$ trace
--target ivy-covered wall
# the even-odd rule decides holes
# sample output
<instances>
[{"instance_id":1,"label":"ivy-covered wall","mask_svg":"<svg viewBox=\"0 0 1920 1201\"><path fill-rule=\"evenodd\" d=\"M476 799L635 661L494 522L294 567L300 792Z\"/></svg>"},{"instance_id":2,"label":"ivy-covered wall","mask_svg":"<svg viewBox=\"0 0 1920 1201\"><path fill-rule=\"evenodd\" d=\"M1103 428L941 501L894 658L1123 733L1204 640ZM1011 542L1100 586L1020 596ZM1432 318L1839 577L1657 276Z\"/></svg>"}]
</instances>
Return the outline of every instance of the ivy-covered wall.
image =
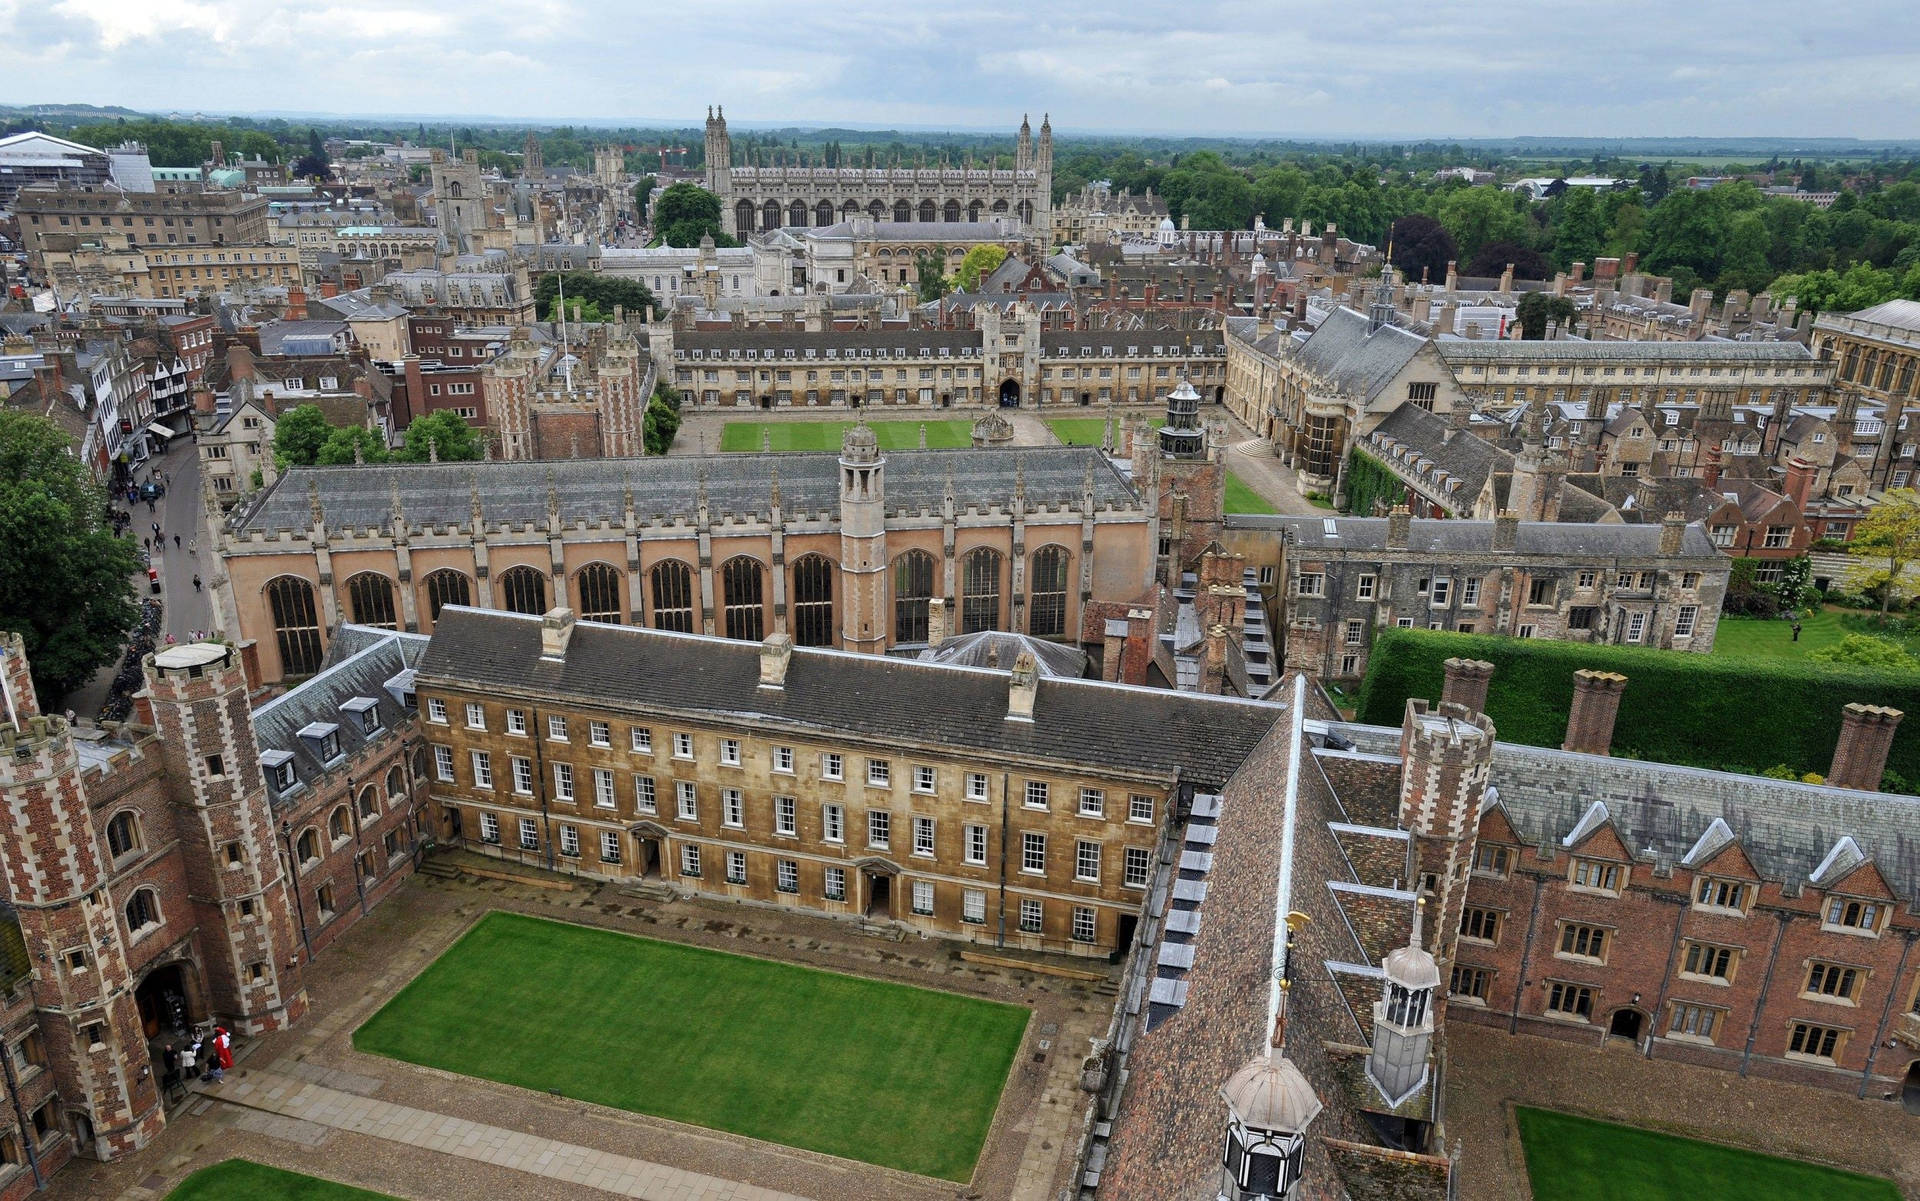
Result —
<instances>
[{"instance_id":1,"label":"ivy-covered wall","mask_svg":"<svg viewBox=\"0 0 1920 1201\"><path fill-rule=\"evenodd\" d=\"M1407 497L1406 487L1385 464L1356 448L1350 448L1344 481L1346 501L1345 512L1360 516L1374 516L1376 502L1380 503L1385 511L1405 502Z\"/></svg>"}]
</instances>

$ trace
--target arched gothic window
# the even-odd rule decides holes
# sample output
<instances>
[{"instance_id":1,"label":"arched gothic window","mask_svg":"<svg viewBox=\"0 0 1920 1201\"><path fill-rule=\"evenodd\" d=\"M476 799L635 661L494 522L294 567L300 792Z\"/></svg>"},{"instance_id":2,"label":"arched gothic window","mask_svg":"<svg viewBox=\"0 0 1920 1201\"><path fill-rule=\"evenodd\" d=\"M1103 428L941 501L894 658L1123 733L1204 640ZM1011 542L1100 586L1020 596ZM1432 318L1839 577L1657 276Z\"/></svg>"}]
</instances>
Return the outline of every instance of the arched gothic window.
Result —
<instances>
[{"instance_id":1,"label":"arched gothic window","mask_svg":"<svg viewBox=\"0 0 1920 1201\"><path fill-rule=\"evenodd\" d=\"M621 597L621 571L604 561L586 564L577 574L577 582L581 620L618 624L623 622L623 609Z\"/></svg>"},{"instance_id":2,"label":"arched gothic window","mask_svg":"<svg viewBox=\"0 0 1920 1201\"><path fill-rule=\"evenodd\" d=\"M283 673L287 675L308 675L316 671L321 663L323 651L313 586L305 579L294 576L279 576L269 582L266 591Z\"/></svg>"},{"instance_id":3,"label":"arched gothic window","mask_svg":"<svg viewBox=\"0 0 1920 1201\"><path fill-rule=\"evenodd\" d=\"M903 223L913 220L912 206L909 201L902 199L896 201L893 207L893 221Z\"/></svg>"},{"instance_id":4,"label":"arched gothic window","mask_svg":"<svg viewBox=\"0 0 1920 1201\"><path fill-rule=\"evenodd\" d=\"M695 607L692 572L686 563L675 560L668 560L655 565L650 572L653 601L653 624L656 628L686 633L695 633Z\"/></svg>"},{"instance_id":5,"label":"arched gothic window","mask_svg":"<svg viewBox=\"0 0 1920 1201\"><path fill-rule=\"evenodd\" d=\"M547 611L547 579L544 573L530 566L519 565L502 572L497 582L501 606L508 611L526 614L541 615Z\"/></svg>"},{"instance_id":6,"label":"arched gothic window","mask_svg":"<svg viewBox=\"0 0 1920 1201\"><path fill-rule=\"evenodd\" d=\"M893 575L895 616L894 623L894 642L899 643L923 643L928 639L929 603L934 593L935 560L931 554L917 549L908 551L894 560Z\"/></svg>"},{"instance_id":7,"label":"arched gothic window","mask_svg":"<svg viewBox=\"0 0 1920 1201\"><path fill-rule=\"evenodd\" d=\"M1039 637L1060 637L1066 633L1069 555L1065 548L1051 544L1036 551L1032 557L1028 582L1028 624L1030 634Z\"/></svg>"},{"instance_id":8,"label":"arched gothic window","mask_svg":"<svg viewBox=\"0 0 1920 1201\"><path fill-rule=\"evenodd\" d=\"M837 565L824 555L808 554L795 561L792 568L793 582L791 604L793 638L797 646L832 646L836 639L833 593Z\"/></svg>"},{"instance_id":9,"label":"arched gothic window","mask_svg":"<svg viewBox=\"0 0 1920 1201\"><path fill-rule=\"evenodd\" d=\"M763 572L759 561L746 556L738 556L724 563L721 570L724 617L724 635L729 638L759 642L765 635L763 593Z\"/></svg>"},{"instance_id":10,"label":"arched gothic window","mask_svg":"<svg viewBox=\"0 0 1920 1201\"><path fill-rule=\"evenodd\" d=\"M999 628L1002 567L1003 556L996 550L983 547L968 553L963 565L962 612L961 634Z\"/></svg>"},{"instance_id":11,"label":"arched gothic window","mask_svg":"<svg viewBox=\"0 0 1920 1201\"><path fill-rule=\"evenodd\" d=\"M116 859L141 848L142 843L137 815L129 810L115 815L108 824L107 833L110 856Z\"/></svg>"},{"instance_id":12,"label":"arched gothic window","mask_svg":"<svg viewBox=\"0 0 1920 1201\"><path fill-rule=\"evenodd\" d=\"M426 592L431 620L436 620L442 607L449 604L464 606L471 605L471 582L465 574L452 569L441 569L428 574L423 581Z\"/></svg>"},{"instance_id":13,"label":"arched gothic window","mask_svg":"<svg viewBox=\"0 0 1920 1201\"><path fill-rule=\"evenodd\" d=\"M353 576L347 582L349 601L353 621L358 624L392 630L397 628L393 583L388 577L377 572L363 572Z\"/></svg>"}]
</instances>

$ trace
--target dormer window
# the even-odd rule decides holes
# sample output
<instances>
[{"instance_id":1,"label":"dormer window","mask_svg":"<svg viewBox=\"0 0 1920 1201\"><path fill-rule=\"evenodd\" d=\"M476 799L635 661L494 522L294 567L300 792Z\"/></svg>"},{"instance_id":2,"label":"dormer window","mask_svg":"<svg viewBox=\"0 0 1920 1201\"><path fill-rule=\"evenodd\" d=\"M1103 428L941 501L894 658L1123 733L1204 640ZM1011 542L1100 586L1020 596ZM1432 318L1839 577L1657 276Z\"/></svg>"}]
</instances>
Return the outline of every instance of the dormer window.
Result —
<instances>
[{"instance_id":1,"label":"dormer window","mask_svg":"<svg viewBox=\"0 0 1920 1201\"><path fill-rule=\"evenodd\" d=\"M380 723L377 700L369 697L355 697L341 704L342 713L351 714L358 722L362 734L372 734L380 730Z\"/></svg>"},{"instance_id":2,"label":"dormer window","mask_svg":"<svg viewBox=\"0 0 1920 1201\"><path fill-rule=\"evenodd\" d=\"M1695 903L1699 907L1744 913L1751 898L1751 885L1745 882L1701 877L1696 887Z\"/></svg>"},{"instance_id":3,"label":"dormer window","mask_svg":"<svg viewBox=\"0 0 1920 1201\"><path fill-rule=\"evenodd\" d=\"M293 787L297 781L293 754L282 750L270 750L262 752L260 758L267 783L275 792L284 793Z\"/></svg>"},{"instance_id":4,"label":"dormer window","mask_svg":"<svg viewBox=\"0 0 1920 1201\"><path fill-rule=\"evenodd\" d=\"M324 763L329 763L342 756L337 724L328 723L311 723L299 731L299 736L306 741L319 759Z\"/></svg>"},{"instance_id":5,"label":"dormer window","mask_svg":"<svg viewBox=\"0 0 1920 1201\"><path fill-rule=\"evenodd\" d=\"M1877 936L1878 930L1885 906L1875 902L1843 897L1833 897L1827 902L1824 925L1826 929L1847 931Z\"/></svg>"}]
</instances>

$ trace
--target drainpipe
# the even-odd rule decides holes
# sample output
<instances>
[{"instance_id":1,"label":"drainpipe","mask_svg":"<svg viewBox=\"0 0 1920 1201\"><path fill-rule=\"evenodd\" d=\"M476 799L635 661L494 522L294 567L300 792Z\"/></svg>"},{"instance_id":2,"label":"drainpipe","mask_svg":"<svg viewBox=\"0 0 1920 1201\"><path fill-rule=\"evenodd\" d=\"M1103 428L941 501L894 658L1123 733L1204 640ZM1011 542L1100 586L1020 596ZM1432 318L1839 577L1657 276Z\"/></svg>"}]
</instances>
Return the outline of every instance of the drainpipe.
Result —
<instances>
[{"instance_id":1,"label":"drainpipe","mask_svg":"<svg viewBox=\"0 0 1920 1201\"><path fill-rule=\"evenodd\" d=\"M1771 982L1785 930L1792 916L1784 911L1777 911L1775 915L1777 923L1775 937L1771 946L1761 988L1756 1000L1754 1016L1744 1048L1739 1071L1742 1078L1747 1075Z\"/></svg>"},{"instance_id":2,"label":"drainpipe","mask_svg":"<svg viewBox=\"0 0 1920 1201\"><path fill-rule=\"evenodd\" d=\"M535 774L545 835L543 841L543 854L547 870L554 870L553 853L553 834L544 761L543 745L545 738L542 717L537 707L530 707L530 714L533 723L531 730L535 761Z\"/></svg>"},{"instance_id":3,"label":"drainpipe","mask_svg":"<svg viewBox=\"0 0 1920 1201\"><path fill-rule=\"evenodd\" d=\"M1878 1053L1887 1040L1887 1029L1891 1020L1898 984L1904 975L1909 957L1920 934L1910 931L1905 934L1905 943L1899 965L1891 979L1887 999L1866 1064L1863 1070L1857 1095L1864 1100Z\"/></svg>"},{"instance_id":4,"label":"drainpipe","mask_svg":"<svg viewBox=\"0 0 1920 1201\"><path fill-rule=\"evenodd\" d=\"M1517 1033L1518 1019L1526 985L1526 974L1535 940L1544 887L1547 877L1542 874L1534 874L1534 896L1522 956L1516 978L1514 999L1510 1016L1509 1034Z\"/></svg>"},{"instance_id":5,"label":"drainpipe","mask_svg":"<svg viewBox=\"0 0 1920 1201\"><path fill-rule=\"evenodd\" d=\"M1002 785L1001 840L1002 852L1000 856L997 914L996 948L1005 948L1007 865L1011 852L1008 844L1009 830L1009 800L1010 778L1009 773L1003 773Z\"/></svg>"},{"instance_id":6,"label":"drainpipe","mask_svg":"<svg viewBox=\"0 0 1920 1201\"><path fill-rule=\"evenodd\" d=\"M1649 1030L1643 1048L1643 1056L1651 1060L1654 1037L1657 1033L1657 1025L1674 969L1687 907L1690 902L1676 898L1671 899L1657 895L1655 899L1676 906L1676 914L1668 957L1659 988L1649 1014Z\"/></svg>"}]
</instances>

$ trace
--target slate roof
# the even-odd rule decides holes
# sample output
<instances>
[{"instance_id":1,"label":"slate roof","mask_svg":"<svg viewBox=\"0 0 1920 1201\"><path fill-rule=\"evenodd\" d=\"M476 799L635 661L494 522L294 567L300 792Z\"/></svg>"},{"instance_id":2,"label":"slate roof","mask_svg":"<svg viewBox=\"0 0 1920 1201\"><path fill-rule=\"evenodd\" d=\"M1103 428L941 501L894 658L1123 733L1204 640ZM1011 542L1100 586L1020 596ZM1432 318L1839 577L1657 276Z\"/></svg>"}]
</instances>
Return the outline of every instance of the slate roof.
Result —
<instances>
[{"instance_id":1,"label":"slate roof","mask_svg":"<svg viewBox=\"0 0 1920 1201\"><path fill-rule=\"evenodd\" d=\"M1451 366L1483 363L1604 361L1609 360L1667 360L1708 363L1782 362L1811 363L1815 358L1804 344L1785 342L1691 341L1684 342L1592 341L1561 339L1551 341L1442 339L1436 342L1437 353Z\"/></svg>"},{"instance_id":2,"label":"slate roof","mask_svg":"<svg viewBox=\"0 0 1920 1201\"><path fill-rule=\"evenodd\" d=\"M410 528L469 524L476 490L488 526L546 522L550 486L565 524L624 523L624 490L632 487L636 517L643 521L693 520L698 492L704 486L712 514L765 514L770 507L772 473L777 468L784 513L839 512L839 455L831 453L778 453L532 462L480 462L292 468L251 504L236 510L228 526L236 535L311 528L310 486L317 491L329 527L390 531L396 490ZM1028 505L1080 505L1090 465L1095 506L1135 509L1139 495L1096 447L895 451L885 457L884 483L889 511L940 510L950 480L957 507L1010 504L1017 473L1024 481Z\"/></svg>"},{"instance_id":3,"label":"slate roof","mask_svg":"<svg viewBox=\"0 0 1920 1201\"><path fill-rule=\"evenodd\" d=\"M1367 315L1345 306L1334 310L1300 345L1294 357L1301 366L1330 385L1366 402L1372 400L1411 360L1426 342L1423 336L1389 324L1369 333L1370 320Z\"/></svg>"},{"instance_id":4,"label":"slate roof","mask_svg":"<svg viewBox=\"0 0 1920 1201\"><path fill-rule=\"evenodd\" d=\"M292 754L298 781L309 784L323 774L325 767L311 742L299 736L299 731L313 723L336 725L342 754L350 760L362 746L398 728L413 712L385 687L388 682L416 665L427 649L428 637L346 624L338 628L327 664L315 676L252 710L252 725L264 756L278 751ZM341 710L344 703L359 697L374 699L380 727L371 735L364 732L356 714Z\"/></svg>"},{"instance_id":5,"label":"slate roof","mask_svg":"<svg viewBox=\"0 0 1920 1201\"><path fill-rule=\"evenodd\" d=\"M1594 558L1652 559L1657 556L1660 526L1619 523L1519 522L1514 555L1558 555ZM1236 515L1226 518L1228 528L1292 531L1295 546L1328 550L1385 551L1390 518L1335 517L1331 518ZM1412 519L1406 554L1465 554L1490 553L1495 522L1482 520ZM1720 562L1723 557L1698 524L1686 527L1682 551L1686 557Z\"/></svg>"},{"instance_id":6,"label":"slate roof","mask_svg":"<svg viewBox=\"0 0 1920 1201\"><path fill-rule=\"evenodd\" d=\"M1076 765L1096 764L1162 778L1176 773L1201 790L1218 789L1287 711L1282 704L1227 700L1097 682L1041 677L1032 722L1006 720L1009 672L820 649L795 648L781 690L759 688L760 644L626 626L576 622L564 662L541 658L541 618L450 606L443 608L419 670L420 686L466 686L504 695L539 695L663 716L689 716L823 737L844 736L886 746L933 742L986 753Z\"/></svg>"},{"instance_id":7,"label":"slate roof","mask_svg":"<svg viewBox=\"0 0 1920 1201\"><path fill-rule=\"evenodd\" d=\"M1908 904L1920 897L1920 797L1851 790L1642 761L1594 756L1498 741L1488 779L1517 834L1529 844L1564 839L1595 803L1602 804L1629 849L1679 862L1717 819L1723 820L1761 877L1792 886L1806 884L1840 839L1849 836ZM1331 727L1369 753L1398 755L1399 729L1341 724Z\"/></svg>"},{"instance_id":8,"label":"slate roof","mask_svg":"<svg viewBox=\"0 0 1920 1201\"><path fill-rule=\"evenodd\" d=\"M1874 323L1895 328L1920 331L1920 301L1903 299L1893 299L1868 308L1844 315L1858 321Z\"/></svg>"}]
</instances>

